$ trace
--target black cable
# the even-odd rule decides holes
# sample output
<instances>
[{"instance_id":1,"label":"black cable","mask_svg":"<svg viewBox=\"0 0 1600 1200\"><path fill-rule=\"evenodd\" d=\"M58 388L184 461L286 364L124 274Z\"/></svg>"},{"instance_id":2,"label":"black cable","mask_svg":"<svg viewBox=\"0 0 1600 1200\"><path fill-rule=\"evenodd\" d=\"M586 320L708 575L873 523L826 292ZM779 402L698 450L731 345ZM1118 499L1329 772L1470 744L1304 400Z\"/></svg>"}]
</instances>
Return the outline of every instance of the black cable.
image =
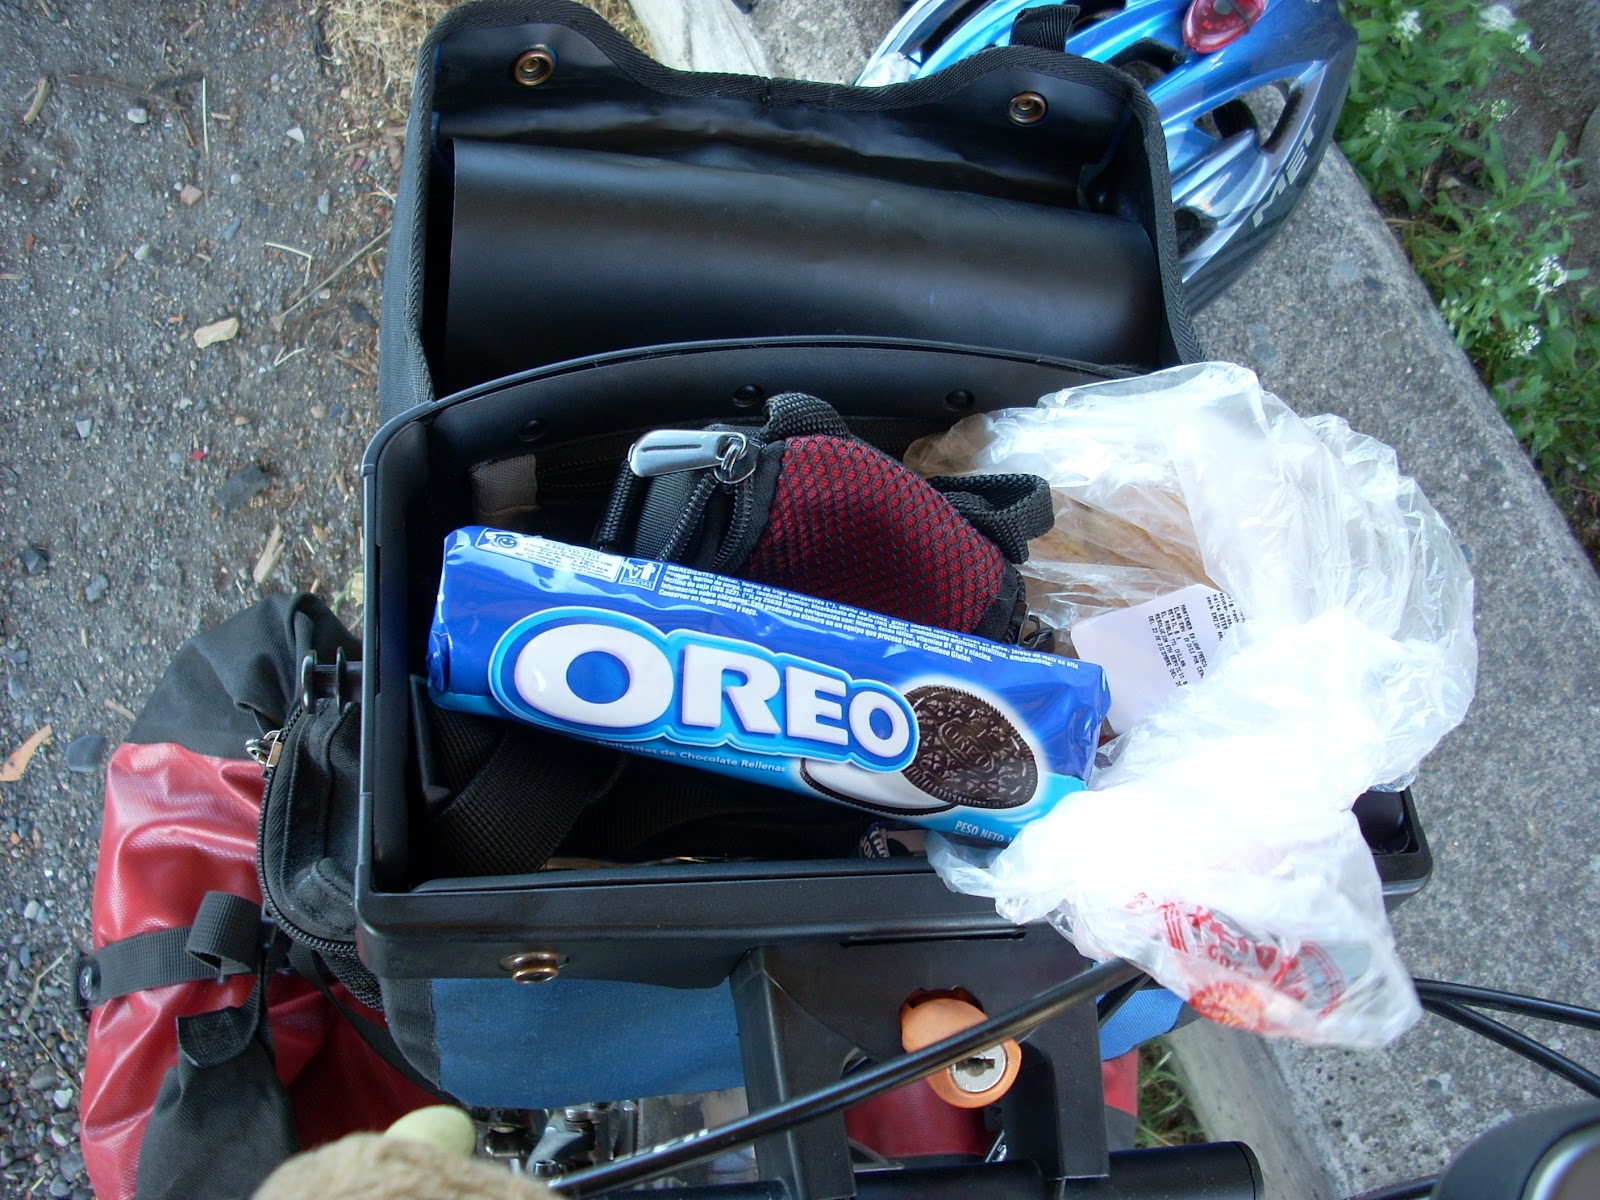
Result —
<instances>
[{"instance_id":1,"label":"black cable","mask_svg":"<svg viewBox=\"0 0 1600 1200\"><path fill-rule=\"evenodd\" d=\"M1431 1195L1439 1180L1439 1175L1432 1175L1375 1189L1350 1198L1350 1200L1424 1200Z\"/></svg>"},{"instance_id":2,"label":"black cable","mask_svg":"<svg viewBox=\"0 0 1600 1200\"><path fill-rule=\"evenodd\" d=\"M1003 1014L911 1054L905 1054L849 1076L832 1085L721 1126L635 1154L546 1181L552 1189L569 1198L592 1197L636 1184L804 1123L852 1107L868 1099L927 1076L1008 1039L1021 1037L1038 1025L1143 974L1138 968L1121 960L1112 960L1083 972Z\"/></svg>"},{"instance_id":3,"label":"black cable","mask_svg":"<svg viewBox=\"0 0 1600 1200\"><path fill-rule=\"evenodd\" d=\"M1423 995L1421 1004L1426 1009L1525 1057L1536 1064L1562 1077L1593 1096L1600 1098L1600 1077L1579 1064L1538 1041L1490 1018L1484 1016L1452 1000Z\"/></svg>"},{"instance_id":4,"label":"black cable","mask_svg":"<svg viewBox=\"0 0 1600 1200\"><path fill-rule=\"evenodd\" d=\"M1572 1004L1469 985L1420 978L1413 980L1420 997L1432 996L1481 1008L1545 1019L1577 1027L1600 1031L1600 1012Z\"/></svg>"},{"instance_id":5,"label":"black cable","mask_svg":"<svg viewBox=\"0 0 1600 1200\"><path fill-rule=\"evenodd\" d=\"M1097 1002L1097 1022L1102 1028L1143 986L1150 978L1141 972L1140 975L1106 993Z\"/></svg>"}]
</instances>

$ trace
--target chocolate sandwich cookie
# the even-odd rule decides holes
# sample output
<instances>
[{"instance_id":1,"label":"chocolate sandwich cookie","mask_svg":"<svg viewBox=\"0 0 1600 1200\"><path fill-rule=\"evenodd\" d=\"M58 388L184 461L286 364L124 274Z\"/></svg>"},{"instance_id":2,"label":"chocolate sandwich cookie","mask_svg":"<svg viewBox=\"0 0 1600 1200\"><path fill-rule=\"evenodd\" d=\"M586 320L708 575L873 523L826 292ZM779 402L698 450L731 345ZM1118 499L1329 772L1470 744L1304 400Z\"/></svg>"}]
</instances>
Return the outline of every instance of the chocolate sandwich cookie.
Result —
<instances>
[{"instance_id":1,"label":"chocolate sandwich cookie","mask_svg":"<svg viewBox=\"0 0 1600 1200\"><path fill-rule=\"evenodd\" d=\"M799 766L800 777L805 784L827 798L873 812L892 816L909 817L943 812L955 806L951 803L940 800L908 782L904 774L869 771L853 764L804 759Z\"/></svg>"},{"instance_id":2,"label":"chocolate sandwich cookie","mask_svg":"<svg viewBox=\"0 0 1600 1200\"><path fill-rule=\"evenodd\" d=\"M905 779L923 792L948 803L986 809L1016 808L1033 800L1039 784L1039 771L1033 750L1012 722L992 704L959 689L943 686L925 686L912 689L906 696L916 716L919 732L916 756L903 772Z\"/></svg>"}]
</instances>

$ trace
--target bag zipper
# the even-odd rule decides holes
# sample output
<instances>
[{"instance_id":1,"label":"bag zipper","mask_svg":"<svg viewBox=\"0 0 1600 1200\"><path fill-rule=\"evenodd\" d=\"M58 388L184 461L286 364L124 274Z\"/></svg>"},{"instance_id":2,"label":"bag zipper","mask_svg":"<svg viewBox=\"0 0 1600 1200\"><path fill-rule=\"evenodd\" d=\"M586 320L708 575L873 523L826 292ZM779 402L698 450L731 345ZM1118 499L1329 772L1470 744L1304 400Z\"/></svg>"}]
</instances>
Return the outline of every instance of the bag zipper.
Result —
<instances>
[{"instance_id":1,"label":"bag zipper","mask_svg":"<svg viewBox=\"0 0 1600 1200\"><path fill-rule=\"evenodd\" d=\"M297 704L282 727L246 742L246 753L263 766L263 797L257 833L256 869L265 915L294 941L301 943L325 957L331 954L341 957L353 956L354 940L336 940L309 933L287 919L272 895L267 876L264 859L268 795L287 739L294 727L305 717L307 710L302 704Z\"/></svg>"},{"instance_id":2,"label":"bag zipper","mask_svg":"<svg viewBox=\"0 0 1600 1200\"><path fill-rule=\"evenodd\" d=\"M630 470L641 478L710 469L719 483L730 486L743 482L756 470L760 446L744 433L734 431L668 430L648 431L629 448L627 459Z\"/></svg>"},{"instance_id":3,"label":"bag zipper","mask_svg":"<svg viewBox=\"0 0 1600 1200\"><path fill-rule=\"evenodd\" d=\"M742 432L730 430L685 430L667 429L647 432L630 447L627 458L629 469L640 478L708 470L723 491L733 496L733 510L710 568L714 572L724 572L733 557L735 548L741 546L753 521L753 489L748 482L759 464L762 442Z\"/></svg>"}]
</instances>

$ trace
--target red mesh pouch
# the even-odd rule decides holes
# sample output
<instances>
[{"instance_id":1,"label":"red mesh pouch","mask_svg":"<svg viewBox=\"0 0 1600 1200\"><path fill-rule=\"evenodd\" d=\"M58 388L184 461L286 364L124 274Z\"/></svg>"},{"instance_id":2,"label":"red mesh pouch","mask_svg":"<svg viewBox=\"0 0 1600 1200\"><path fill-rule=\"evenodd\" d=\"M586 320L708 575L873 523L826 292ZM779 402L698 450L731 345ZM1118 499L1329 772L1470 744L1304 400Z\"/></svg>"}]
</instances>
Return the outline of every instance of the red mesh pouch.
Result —
<instances>
[{"instance_id":1,"label":"red mesh pouch","mask_svg":"<svg viewBox=\"0 0 1600 1200\"><path fill-rule=\"evenodd\" d=\"M759 429L716 426L704 431L667 431L637 445L625 465L598 540L604 548L733 575L931 626L1012 642L1021 636L1026 617L1022 579L1013 565L1026 559L1028 541L1051 527L1052 511L1046 481L1027 475L924 479L888 454L857 438L839 415L817 398L789 392L767 400L767 424ZM703 447L705 462L695 466L691 446Z\"/></svg>"}]
</instances>

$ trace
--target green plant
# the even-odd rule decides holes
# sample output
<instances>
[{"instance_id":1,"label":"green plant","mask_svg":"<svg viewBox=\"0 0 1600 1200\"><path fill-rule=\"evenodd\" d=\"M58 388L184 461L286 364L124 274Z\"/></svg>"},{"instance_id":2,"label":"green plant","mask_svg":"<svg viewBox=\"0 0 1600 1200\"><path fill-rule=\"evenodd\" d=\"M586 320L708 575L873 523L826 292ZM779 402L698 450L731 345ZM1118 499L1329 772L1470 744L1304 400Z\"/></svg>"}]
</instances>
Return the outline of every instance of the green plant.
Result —
<instances>
[{"instance_id":1,"label":"green plant","mask_svg":"<svg viewBox=\"0 0 1600 1200\"><path fill-rule=\"evenodd\" d=\"M1482 135L1507 115L1505 104L1485 98L1486 88L1497 72L1522 72L1539 62L1528 33L1503 3L1484 7L1459 0L1426 0L1420 3L1352 0L1345 10L1360 39L1349 95L1337 133L1342 147L1375 193L1398 195L1412 212L1425 207L1425 190L1446 154L1477 157Z\"/></svg>"},{"instance_id":2,"label":"green plant","mask_svg":"<svg viewBox=\"0 0 1600 1200\"><path fill-rule=\"evenodd\" d=\"M1148 1148L1200 1143L1207 1140L1204 1130L1189 1105L1180 1079L1171 1061L1172 1053L1163 1041L1158 1040L1141 1046L1139 1052L1138 1114L1136 1144L1140 1148Z\"/></svg>"},{"instance_id":3,"label":"green plant","mask_svg":"<svg viewBox=\"0 0 1600 1200\"><path fill-rule=\"evenodd\" d=\"M1341 145L1380 205L1385 208L1421 279L1430 287L1456 340L1471 357L1515 432L1558 492L1580 488L1600 469L1600 393L1592 383L1600 359L1600 317L1592 290L1577 287L1585 272L1566 268L1573 208L1565 141L1558 137L1548 154L1515 171L1509 164L1497 127L1509 114L1509 102L1489 95L1495 77L1521 73L1540 63L1527 30L1506 6L1435 0L1410 5L1392 0L1347 0L1346 13L1358 32L1359 46L1350 94L1339 128Z\"/></svg>"}]
</instances>

